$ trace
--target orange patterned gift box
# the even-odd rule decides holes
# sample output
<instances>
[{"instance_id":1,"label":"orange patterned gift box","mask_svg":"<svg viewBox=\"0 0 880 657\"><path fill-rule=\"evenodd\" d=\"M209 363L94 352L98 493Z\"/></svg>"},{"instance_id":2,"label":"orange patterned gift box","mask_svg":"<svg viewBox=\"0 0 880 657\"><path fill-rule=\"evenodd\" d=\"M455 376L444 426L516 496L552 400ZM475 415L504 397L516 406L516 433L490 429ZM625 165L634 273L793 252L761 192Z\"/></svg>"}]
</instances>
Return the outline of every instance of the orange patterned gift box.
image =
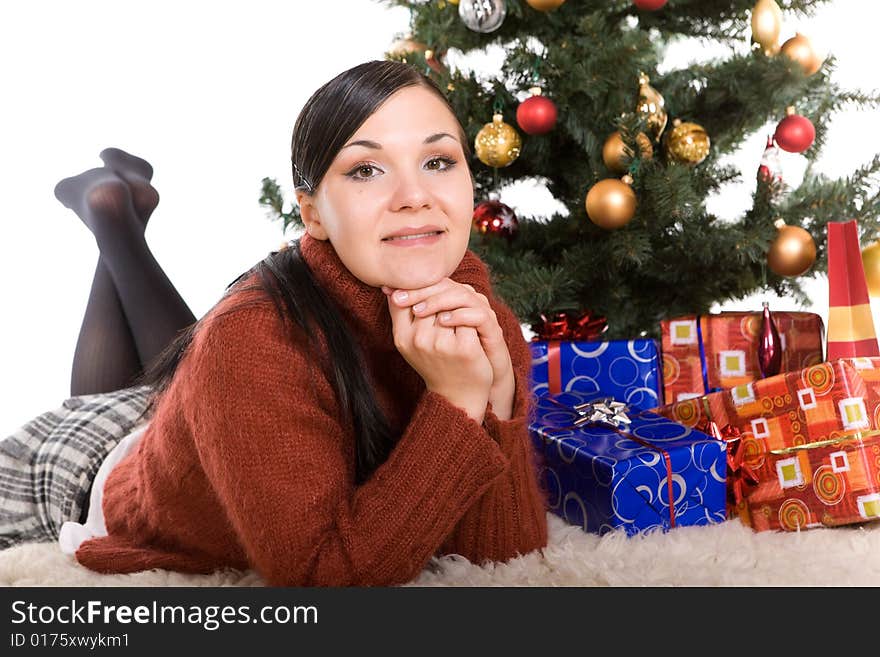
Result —
<instances>
[{"instance_id":1,"label":"orange patterned gift box","mask_svg":"<svg viewBox=\"0 0 880 657\"><path fill-rule=\"evenodd\" d=\"M770 452L751 465L759 484L745 499L752 525L755 530L779 530L792 531L819 526L836 526L880 519L880 431L846 433L833 432L829 440Z\"/></svg>"},{"instance_id":2,"label":"orange patterned gift box","mask_svg":"<svg viewBox=\"0 0 880 657\"><path fill-rule=\"evenodd\" d=\"M791 528L790 522L781 520L789 515L796 520L805 508L810 512L802 527L818 524L844 524L870 519L880 509L871 496L880 491L877 456L880 439L868 433L880 430L880 358L843 359L772 377L662 407L655 412L685 425L705 429L712 421L719 427L732 427L740 432L743 464L756 474L759 482L735 508L728 507L728 516L736 515L757 529ZM831 479L820 477L817 486L827 495L805 493L827 469L819 470L820 465L830 467L846 492L837 504L826 503L837 494ZM854 450L859 451L859 458L846 457L846 462L859 464L848 474L833 462L832 453ZM856 432L862 432L864 445L850 439L838 449L828 449L822 444ZM780 478L793 473L797 484L784 487ZM861 500L863 510L859 511L858 497L869 496ZM732 486L738 482L734 477L728 483ZM874 463L873 470L865 463Z\"/></svg>"},{"instance_id":3,"label":"orange patterned gift box","mask_svg":"<svg viewBox=\"0 0 880 657\"><path fill-rule=\"evenodd\" d=\"M761 378L757 355L762 316L761 312L723 312L716 314L697 316L688 316L665 320L661 323L662 339L662 357L666 404L702 395L717 389L729 388L754 381ZM781 371L795 371L821 362L824 326L820 316L812 312L773 312L774 322L779 332L783 348ZM702 371L705 363L705 379Z\"/></svg>"}]
</instances>

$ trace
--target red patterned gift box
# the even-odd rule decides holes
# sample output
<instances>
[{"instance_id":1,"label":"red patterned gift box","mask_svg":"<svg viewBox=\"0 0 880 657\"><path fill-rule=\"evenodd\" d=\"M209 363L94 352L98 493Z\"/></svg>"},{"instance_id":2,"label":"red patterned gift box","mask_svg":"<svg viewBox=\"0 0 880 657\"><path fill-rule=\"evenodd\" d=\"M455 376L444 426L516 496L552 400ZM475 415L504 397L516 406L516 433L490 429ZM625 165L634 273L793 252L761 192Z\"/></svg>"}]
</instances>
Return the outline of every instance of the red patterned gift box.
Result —
<instances>
[{"instance_id":1,"label":"red patterned gift box","mask_svg":"<svg viewBox=\"0 0 880 657\"><path fill-rule=\"evenodd\" d=\"M718 314L681 317L662 321L662 357L666 404L702 395L717 389L729 388L761 379L757 355L762 316L761 312L723 312ZM795 371L821 362L824 327L821 317L815 313L774 311L773 316L783 347L781 371Z\"/></svg>"},{"instance_id":2,"label":"red patterned gift box","mask_svg":"<svg viewBox=\"0 0 880 657\"><path fill-rule=\"evenodd\" d=\"M858 358L839 360L776 376L662 407L656 412L683 424L706 430L710 422L721 428L734 429L740 432L742 463L757 477L758 483L735 508L728 507L728 515L737 515L756 529L808 527L817 524L831 525L858 522L880 516L880 504L875 496L880 490L880 438L873 434L880 429L880 358ZM728 476L729 489L742 483L740 479ZM836 445L843 435L850 437ZM861 433L861 439L850 436Z\"/></svg>"}]
</instances>

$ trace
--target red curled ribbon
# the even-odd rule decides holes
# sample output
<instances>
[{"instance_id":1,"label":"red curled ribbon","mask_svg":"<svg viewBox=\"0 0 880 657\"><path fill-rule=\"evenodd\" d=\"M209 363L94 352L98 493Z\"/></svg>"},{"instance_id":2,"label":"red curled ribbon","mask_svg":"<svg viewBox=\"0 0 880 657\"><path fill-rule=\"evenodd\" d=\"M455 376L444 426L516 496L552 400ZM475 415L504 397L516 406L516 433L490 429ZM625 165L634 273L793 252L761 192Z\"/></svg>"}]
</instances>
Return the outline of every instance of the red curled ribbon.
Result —
<instances>
[{"instance_id":1,"label":"red curled ribbon","mask_svg":"<svg viewBox=\"0 0 880 657\"><path fill-rule=\"evenodd\" d=\"M751 493L758 484L759 480L754 470L748 465L744 463L744 453L742 437L739 429L728 424L721 430L722 438L727 444L727 473L728 483L727 490L729 503L736 506Z\"/></svg>"},{"instance_id":2,"label":"red curled ribbon","mask_svg":"<svg viewBox=\"0 0 880 657\"><path fill-rule=\"evenodd\" d=\"M594 340L607 330L607 319L603 316L598 316L587 310L576 316L571 315L567 312L561 312L554 314L550 320L542 312L541 322L531 325L531 330L537 334L531 341L567 340L574 341L587 341Z\"/></svg>"},{"instance_id":3,"label":"red curled ribbon","mask_svg":"<svg viewBox=\"0 0 880 657\"><path fill-rule=\"evenodd\" d=\"M716 439L726 443L726 461L727 495L729 504L736 506L751 493L760 481L754 470L748 465L744 463L744 451L741 431L736 427L729 424L720 430L713 420L707 419L706 423L697 428Z\"/></svg>"},{"instance_id":4,"label":"red curled ribbon","mask_svg":"<svg viewBox=\"0 0 880 657\"><path fill-rule=\"evenodd\" d=\"M578 429L586 425L592 425L599 426L610 429L623 436L638 443L643 446L659 453L663 457L666 468L667 478L668 502L670 521L670 528L676 527L676 519L674 505L674 497L671 458L667 450L656 446L630 433L604 422L594 421L589 421L585 416L581 416L578 422L569 426L559 427L552 427L549 429L569 430ZM547 397L546 399L576 414L580 415L576 410L566 406L557 400L551 397Z\"/></svg>"}]
</instances>

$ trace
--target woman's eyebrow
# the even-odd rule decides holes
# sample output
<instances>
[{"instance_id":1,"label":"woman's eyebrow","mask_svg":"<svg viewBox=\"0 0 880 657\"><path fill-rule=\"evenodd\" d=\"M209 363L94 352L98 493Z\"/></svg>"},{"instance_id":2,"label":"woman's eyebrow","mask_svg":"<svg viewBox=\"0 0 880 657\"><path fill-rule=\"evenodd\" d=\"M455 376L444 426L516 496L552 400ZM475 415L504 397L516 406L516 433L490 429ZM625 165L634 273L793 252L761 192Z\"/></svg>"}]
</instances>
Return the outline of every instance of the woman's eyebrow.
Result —
<instances>
[{"instance_id":1,"label":"woman's eyebrow","mask_svg":"<svg viewBox=\"0 0 880 657\"><path fill-rule=\"evenodd\" d=\"M382 146L377 142L369 140L356 140L358 141L351 142L342 147L342 150L349 147L358 145L377 150L381 150ZM428 144L436 142L445 137L458 141L455 137L448 133L442 132L440 133L436 133L426 138L423 143Z\"/></svg>"}]
</instances>

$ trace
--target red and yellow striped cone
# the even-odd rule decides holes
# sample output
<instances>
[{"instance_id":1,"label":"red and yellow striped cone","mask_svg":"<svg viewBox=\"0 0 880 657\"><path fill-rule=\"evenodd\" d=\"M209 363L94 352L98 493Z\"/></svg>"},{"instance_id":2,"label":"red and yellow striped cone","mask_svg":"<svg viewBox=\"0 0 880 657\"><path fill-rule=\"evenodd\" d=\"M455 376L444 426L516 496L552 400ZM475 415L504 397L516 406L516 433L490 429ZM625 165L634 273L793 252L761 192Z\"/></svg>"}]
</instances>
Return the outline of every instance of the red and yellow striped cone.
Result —
<instances>
[{"instance_id":1,"label":"red and yellow striped cone","mask_svg":"<svg viewBox=\"0 0 880 657\"><path fill-rule=\"evenodd\" d=\"M842 358L880 356L861 255L856 220L845 222L829 222L827 226L828 252L829 314L827 341L827 361Z\"/></svg>"}]
</instances>

